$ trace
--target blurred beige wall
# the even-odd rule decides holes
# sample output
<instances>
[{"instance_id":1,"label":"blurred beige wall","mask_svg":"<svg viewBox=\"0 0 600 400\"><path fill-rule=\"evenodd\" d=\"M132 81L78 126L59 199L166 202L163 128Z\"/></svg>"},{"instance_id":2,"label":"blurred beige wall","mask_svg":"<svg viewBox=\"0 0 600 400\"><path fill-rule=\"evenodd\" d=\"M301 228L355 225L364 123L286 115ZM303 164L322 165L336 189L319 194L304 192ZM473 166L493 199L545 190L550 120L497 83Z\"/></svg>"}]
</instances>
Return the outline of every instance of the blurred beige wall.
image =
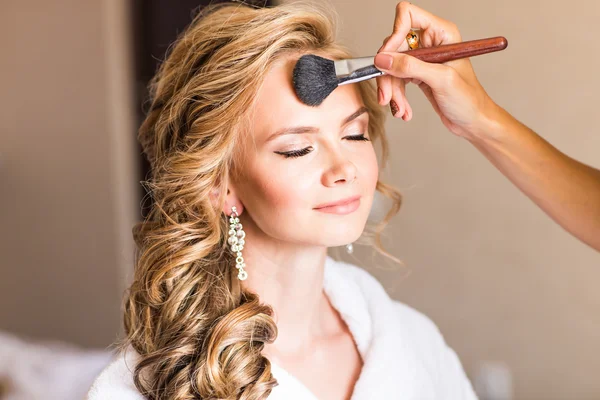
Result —
<instances>
[{"instance_id":1,"label":"blurred beige wall","mask_svg":"<svg viewBox=\"0 0 600 400\"><path fill-rule=\"evenodd\" d=\"M132 144L136 127L132 121L130 56L126 2L117 0L30 2L10 0L0 5L0 45L3 50L0 99L0 268L0 329L43 338L53 337L89 346L105 346L112 342L120 324L119 302L133 263L130 231L138 211L135 191L138 186ZM386 179L404 191L404 208L387 230L386 247L403 260L411 272L409 278L371 268L395 297L426 313L439 325L450 345L457 351L472 378L484 361L506 362L514 375L517 399L596 399L600 397L600 296L600 255L566 234L509 183L471 145L447 133L421 93L411 86L408 93L416 116L410 123L390 119L387 126L393 152ZM480 79L494 99L566 153L592 165L600 167L600 137L594 100L600 89L600 59L596 52L600 2L536 2L459 0L451 2L425 0L417 4L458 24L465 40L498 35L507 36L510 45L504 52L472 59ZM372 55L391 30L395 1L383 0L367 3L350 0L331 0L340 15L341 40L361 55ZM355 256L370 268L369 252L358 247Z\"/></svg>"},{"instance_id":2,"label":"blurred beige wall","mask_svg":"<svg viewBox=\"0 0 600 400\"><path fill-rule=\"evenodd\" d=\"M403 280L398 274L369 269L382 280L393 296L424 312L438 324L450 345L458 352L471 378L475 378L482 363L491 361L507 363L514 376L515 399L600 399L600 255L571 237L539 210L468 143L447 132L419 89L411 84L407 92L415 115L412 122L389 119L387 126L392 152L385 179L403 191L404 203L400 213L386 231L386 248L404 261L411 274ZM464 40L501 35L508 37L509 45L504 52L473 58L472 62L482 83L493 99L566 153L586 163L600 167L600 127L598 122L597 97L600 92L600 58L598 51L600 3L591 1L534 1L422 0L415 4L458 24ZM361 56L373 55L392 28L396 1L331 0L339 15L341 41ZM355 254L367 267L370 263L370 251L358 248Z\"/></svg>"},{"instance_id":3,"label":"blurred beige wall","mask_svg":"<svg viewBox=\"0 0 600 400\"><path fill-rule=\"evenodd\" d=\"M121 318L119 307L125 272L132 269L131 225L137 212L136 183L132 146L135 138L135 127L132 123L130 61L127 3L119 0L78 1L74 0L21 2L13 0L1 2L0 10L0 47L2 51L2 72L0 76L0 252L0 329L33 337L60 339L87 346L106 346L116 338Z\"/></svg>"}]
</instances>

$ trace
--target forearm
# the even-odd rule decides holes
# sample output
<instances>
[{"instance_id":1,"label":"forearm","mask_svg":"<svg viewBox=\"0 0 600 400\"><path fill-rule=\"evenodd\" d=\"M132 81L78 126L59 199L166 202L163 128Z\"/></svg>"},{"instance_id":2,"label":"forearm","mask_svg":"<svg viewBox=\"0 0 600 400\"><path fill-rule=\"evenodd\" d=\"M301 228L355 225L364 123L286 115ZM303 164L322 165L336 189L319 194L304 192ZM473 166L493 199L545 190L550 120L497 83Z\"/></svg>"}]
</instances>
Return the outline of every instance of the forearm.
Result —
<instances>
[{"instance_id":1,"label":"forearm","mask_svg":"<svg viewBox=\"0 0 600 400\"><path fill-rule=\"evenodd\" d=\"M515 119L503 109L495 106L481 127L486 132L480 131L470 141L477 148L508 178L543 210L561 226L587 244L600 251L600 171L579 162L562 153L530 129Z\"/></svg>"}]
</instances>

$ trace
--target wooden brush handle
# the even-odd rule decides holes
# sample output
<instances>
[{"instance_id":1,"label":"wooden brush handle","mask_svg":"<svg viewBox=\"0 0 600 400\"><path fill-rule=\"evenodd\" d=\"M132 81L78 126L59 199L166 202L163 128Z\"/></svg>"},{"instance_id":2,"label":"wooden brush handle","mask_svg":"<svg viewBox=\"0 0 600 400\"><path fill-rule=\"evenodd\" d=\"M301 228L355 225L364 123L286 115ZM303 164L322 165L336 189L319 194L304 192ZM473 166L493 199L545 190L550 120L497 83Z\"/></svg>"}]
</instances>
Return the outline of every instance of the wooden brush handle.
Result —
<instances>
[{"instance_id":1,"label":"wooden brush handle","mask_svg":"<svg viewBox=\"0 0 600 400\"><path fill-rule=\"evenodd\" d=\"M433 47L423 48L401 52L407 54L429 63L440 63L474 56L504 50L508 44L507 38L502 37L489 38L450 44Z\"/></svg>"}]
</instances>

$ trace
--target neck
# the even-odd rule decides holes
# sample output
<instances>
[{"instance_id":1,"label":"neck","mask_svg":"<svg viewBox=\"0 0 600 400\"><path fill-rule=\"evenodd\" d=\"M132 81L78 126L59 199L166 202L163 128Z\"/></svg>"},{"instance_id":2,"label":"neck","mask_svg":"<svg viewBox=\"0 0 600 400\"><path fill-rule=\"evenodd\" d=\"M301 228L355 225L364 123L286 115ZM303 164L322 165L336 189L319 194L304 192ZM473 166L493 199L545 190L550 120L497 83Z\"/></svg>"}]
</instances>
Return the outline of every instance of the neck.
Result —
<instances>
[{"instance_id":1,"label":"neck","mask_svg":"<svg viewBox=\"0 0 600 400\"><path fill-rule=\"evenodd\" d=\"M247 267L248 277L242 284L246 290L256 293L262 302L271 306L274 311L274 319L278 328L278 335L274 343L265 345L265 354L288 356L306 354L318 340L333 334L337 327L331 317L333 308L323 290L324 271L327 247L301 246L274 240L251 231L243 256Z\"/></svg>"}]
</instances>

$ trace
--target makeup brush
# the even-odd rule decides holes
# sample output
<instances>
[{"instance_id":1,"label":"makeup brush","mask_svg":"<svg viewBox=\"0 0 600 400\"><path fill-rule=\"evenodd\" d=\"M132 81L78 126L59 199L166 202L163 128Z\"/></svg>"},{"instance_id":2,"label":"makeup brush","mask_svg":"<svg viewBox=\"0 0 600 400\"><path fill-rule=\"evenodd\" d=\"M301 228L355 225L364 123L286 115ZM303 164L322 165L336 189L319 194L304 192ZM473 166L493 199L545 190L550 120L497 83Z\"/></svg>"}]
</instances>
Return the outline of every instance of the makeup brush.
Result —
<instances>
[{"instance_id":1,"label":"makeup brush","mask_svg":"<svg viewBox=\"0 0 600 400\"><path fill-rule=\"evenodd\" d=\"M293 76L293 84L295 92L302 102L310 106L319 106L331 92L338 86L367 80L385 74L374 66L374 57L365 57L340 60L336 61L309 54L301 56L294 67ZM403 52L401 53L413 56L428 63L442 63L453 60L470 57L502 50L508 46L507 38L501 37L489 38L425 48L420 48Z\"/></svg>"}]
</instances>

